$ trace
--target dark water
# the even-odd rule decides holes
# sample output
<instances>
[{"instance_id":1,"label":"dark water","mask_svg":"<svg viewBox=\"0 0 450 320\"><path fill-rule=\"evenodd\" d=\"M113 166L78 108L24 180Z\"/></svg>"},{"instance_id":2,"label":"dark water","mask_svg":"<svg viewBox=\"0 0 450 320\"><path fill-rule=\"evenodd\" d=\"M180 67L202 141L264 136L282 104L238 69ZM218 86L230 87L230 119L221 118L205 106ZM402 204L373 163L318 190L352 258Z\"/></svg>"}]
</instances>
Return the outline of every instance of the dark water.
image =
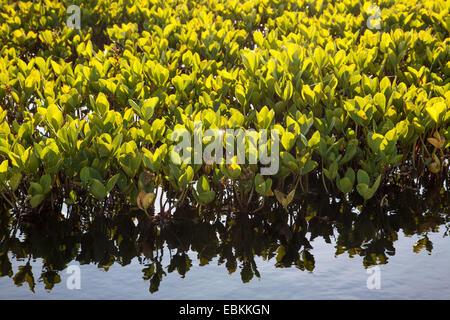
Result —
<instances>
[{"instance_id":1,"label":"dark water","mask_svg":"<svg viewBox=\"0 0 450 320\"><path fill-rule=\"evenodd\" d=\"M39 216L30 213L19 216L6 210L1 214L0 299L266 299L450 299L449 192L442 187L417 190L393 186L386 189L378 198L364 204L359 198L331 199L316 193L298 195L288 213L275 203L268 203L264 209L252 214L248 212L218 212L217 208L209 210L186 207L179 208L171 215L153 222L139 210L118 204L106 210L91 204L83 208L71 208L66 216L59 214L61 207L49 208ZM80 289L68 290L67 266L80 265ZM369 272L375 265L378 269L380 289L369 289L367 284Z\"/></svg>"}]
</instances>

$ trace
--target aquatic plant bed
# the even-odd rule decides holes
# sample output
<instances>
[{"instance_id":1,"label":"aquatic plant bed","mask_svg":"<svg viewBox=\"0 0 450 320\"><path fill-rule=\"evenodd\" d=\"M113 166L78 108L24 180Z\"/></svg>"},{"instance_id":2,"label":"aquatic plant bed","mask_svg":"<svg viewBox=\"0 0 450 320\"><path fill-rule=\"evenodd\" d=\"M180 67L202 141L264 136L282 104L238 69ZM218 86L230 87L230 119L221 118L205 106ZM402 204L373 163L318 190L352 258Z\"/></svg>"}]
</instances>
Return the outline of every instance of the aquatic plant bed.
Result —
<instances>
[{"instance_id":1,"label":"aquatic plant bed","mask_svg":"<svg viewBox=\"0 0 450 320\"><path fill-rule=\"evenodd\" d=\"M449 7L441 0L378 1L375 6L367 1L277 1L273 0L147 1L0 1L0 193L4 204L15 210L37 213L61 203L71 206L83 201L112 201L118 196L151 216L154 211L167 214L184 203L198 207L218 207L224 200L233 211L257 213L270 198L287 211L297 194L310 192L309 180L320 180L322 192L354 195L364 200L374 198L383 206L384 195L379 187L397 183L405 176L411 176L409 187L416 188L423 183L442 184L448 175L450 136L450 68ZM193 143L181 153L178 147L181 136ZM206 161L204 155L208 149L214 161ZM244 146L243 153L229 153ZM163 202L162 190L168 193Z\"/></svg>"}]
</instances>

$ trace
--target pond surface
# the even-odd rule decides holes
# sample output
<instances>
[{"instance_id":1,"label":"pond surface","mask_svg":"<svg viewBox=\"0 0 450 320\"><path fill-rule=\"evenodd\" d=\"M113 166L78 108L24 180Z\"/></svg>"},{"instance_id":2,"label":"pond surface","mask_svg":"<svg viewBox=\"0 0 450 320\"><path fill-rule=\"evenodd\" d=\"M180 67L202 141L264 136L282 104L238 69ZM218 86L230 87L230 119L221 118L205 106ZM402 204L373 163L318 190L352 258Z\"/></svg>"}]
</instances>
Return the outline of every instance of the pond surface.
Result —
<instances>
[{"instance_id":1,"label":"pond surface","mask_svg":"<svg viewBox=\"0 0 450 320\"><path fill-rule=\"evenodd\" d=\"M217 266L217 258L205 266L200 266L195 254L189 255L195 264L183 280L178 273L169 273L160 286L159 291L149 294L149 281L142 278L142 266L136 258L125 268L115 264L106 272L99 269L93 264L81 266L81 290L69 290L65 284L70 275L64 270L61 274L61 283L56 285L51 291L45 289L42 283L37 283L34 294L26 284L18 288L9 277L0 278L0 299L450 299L450 250L448 239L444 239L441 232L429 236L436 248L430 256L427 252L414 253L412 249L418 237L401 237L396 244L397 254L380 268L381 282L381 289L368 289L366 283L369 276L362 266L362 258L349 258L345 256L334 257L334 248L320 239L314 240L312 253L316 261L316 269L312 272L303 272L295 268L275 269L273 262L255 258L261 277L248 283L242 283L239 273L229 275L223 266ZM32 263L35 279L39 278L43 260L39 259ZM13 267L14 271L24 263L14 262Z\"/></svg>"},{"instance_id":2,"label":"pond surface","mask_svg":"<svg viewBox=\"0 0 450 320\"><path fill-rule=\"evenodd\" d=\"M297 197L291 211L287 212L273 203L254 214L243 212L227 213L188 207L179 208L172 214L153 221L134 208L120 205L99 214L99 208L72 208L68 215L56 214L57 207L39 216L28 214L19 216L9 211L3 211L0 223L1 244L0 267L0 299L450 299L450 241L449 192L442 188L417 191L393 187L386 191L383 201L361 202L356 198L341 199L324 197L316 193ZM80 289L69 289L67 284L72 275L67 273L68 266L80 266ZM368 289L375 283L379 288Z\"/></svg>"}]
</instances>

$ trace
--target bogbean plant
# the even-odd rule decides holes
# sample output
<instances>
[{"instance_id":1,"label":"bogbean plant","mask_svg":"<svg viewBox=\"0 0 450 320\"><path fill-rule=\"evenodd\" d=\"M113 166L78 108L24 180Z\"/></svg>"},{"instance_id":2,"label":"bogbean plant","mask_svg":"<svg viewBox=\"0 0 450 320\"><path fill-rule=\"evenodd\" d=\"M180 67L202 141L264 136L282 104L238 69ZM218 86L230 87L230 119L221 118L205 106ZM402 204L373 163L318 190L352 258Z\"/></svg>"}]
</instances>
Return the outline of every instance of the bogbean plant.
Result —
<instances>
[{"instance_id":1,"label":"bogbean plant","mask_svg":"<svg viewBox=\"0 0 450 320\"><path fill-rule=\"evenodd\" d=\"M450 23L448 2L437 0L381 0L375 3L360 0L327 1L319 0L224 0L190 1L186 0L0 1L0 194L12 206L24 205L38 208L50 203L54 194L63 195L68 204L76 203L81 195L88 194L97 200L106 200L118 192L147 212L161 187L180 203L185 200L202 205L213 205L218 197L228 197L235 207L245 210L253 197L262 203L265 198L274 196L286 210L296 192L308 191L308 174L321 177L325 192L359 193L366 200L372 198L385 178L406 167L425 175L448 175L450 103ZM194 134L195 121L202 121L203 129L279 130L280 136L280 171L270 177L259 174L260 164L212 164L174 163L170 156L175 144L172 135L175 129L185 129ZM67 7L78 4L80 11L80 29L67 27ZM379 30L368 28L367 20L372 18L368 8L376 3L382 13ZM203 138L204 147L211 142Z\"/></svg>"}]
</instances>

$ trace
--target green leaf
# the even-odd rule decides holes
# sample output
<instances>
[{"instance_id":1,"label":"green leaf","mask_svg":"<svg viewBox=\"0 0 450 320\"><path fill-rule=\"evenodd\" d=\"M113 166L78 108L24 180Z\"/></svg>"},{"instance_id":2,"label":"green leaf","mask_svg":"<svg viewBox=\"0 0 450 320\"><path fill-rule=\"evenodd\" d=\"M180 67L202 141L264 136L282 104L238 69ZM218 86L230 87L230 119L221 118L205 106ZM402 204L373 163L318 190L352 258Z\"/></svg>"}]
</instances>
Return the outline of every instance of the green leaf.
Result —
<instances>
[{"instance_id":1,"label":"green leaf","mask_svg":"<svg viewBox=\"0 0 450 320\"><path fill-rule=\"evenodd\" d=\"M380 111L384 114L386 110L386 98L384 94L379 92L377 93L376 93L373 99L375 103L376 106L380 108Z\"/></svg>"},{"instance_id":2,"label":"green leaf","mask_svg":"<svg viewBox=\"0 0 450 320\"><path fill-rule=\"evenodd\" d=\"M41 185L41 184L34 182L30 182L30 186L28 191L31 196L37 195L40 194L44 194L44 190Z\"/></svg>"},{"instance_id":3,"label":"green leaf","mask_svg":"<svg viewBox=\"0 0 450 320\"><path fill-rule=\"evenodd\" d=\"M110 105L108 100L104 93L100 92L98 95L95 103L97 111L102 115L104 115L109 109Z\"/></svg>"},{"instance_id":4,"label":"green leaf","mask_svg":"<svg viewBox=\"0 0 450 320\"><path fill-rule=\"evenodd\" d=\"M210 191L210 187L208 179L204 176L201 176L197 183L197 191L200 193L206 192Z\"/></svg>"},{"instance_id":5,"label":"green leaf","mask_svg":"<svg viewBox=\"0 0 450 320\"><path fill-rule=\"evenodd\" d=\"M288 131L285 131L281 139L282 146L283 146L286 151L288 151L294 146L296 138L294 134Z\"/></svg>"},{"instance_id":6,"label":"green leaf","mask_svg":"<svg viewBox=\"0 0 450 320\"><path fill-rule=\"evenodd\" d=\"M338 171L338 163L337 161L333 161L328 169L323 169L324 174L326 175L329 180L333 180L336 178Z\"/></svg>"},{"instance_id":7,"label":"green leaf","mask_svg":"<svg viewBox=\"0 0 450 320\"><path fill-rule=\"evenodd\" d=\"M0 165L0 174L2 173L6 173L8 169L8 160L4 160Z\"/></svg>"},{"instance_id":8,"label":"green leaf","mask_svg":"<svg viewBox=\"0 0 450 320\"><path fill-rule=\"evenodd\" d=\"M293 201L295 193L295 187L286 197L285 207L286 207Z\"/></svg>"},{"instance_id":9,"label":"green leaf","mask_svg":"<svg viewBox=\"0 0 450 320\"><path fill-rule=\"evenodd\" d=\"M151 98L146 100L143 105L141 109L142 117L143 115L143 120L148 121L149 121L153 114L156 106L159 101L159 98L157 97L153 97Z\"/></svg>"},{"instance_id":10,"label":"green leaf","mask_svg":"<svg viewBox=\"0 0 450 320\"><path fill-rule=\"evenodd\" d=\"M281 192L277 190L274 190L274 192L275 196L280 203L284 208L287 212L287 208L294 198L295 192L295 187L287 196Z\"/></svg>"},{"instance_id":11,"label":"green leaf","mask_svg":"<svg viewBox=\"0 0 450 320\"><path fill-rule=\"evenodd\" d=\"M42 194L37 194L33 196L32 197L30 201L30 205L34 208L38 207L43 201L46 197L46 195Z\"/></svg>"},{"instance_id":12,"label":"green leaf","mask_svg":"<svg viewBox=\"0 0 450 320\"><path fill-rule=\"evenodd\" d=\"M373 197L374 192L372 192L367 184L361 183L357 185L357 190L360 195L366 200L368 200Z\"/></svg>"},{"instance_id":13,"label":"green leaf","mask_svg":"<svg viewBox=\"0 0 450 320\"><path fill-rule=\"evenodd\" d=\"M140 167L142 159L142 155L139 151L137 154L132 154L132 153L120 156L120 164L122 168L129 177L133 178L137 173Z\"/></svg>"},{"instance_id":14,"label":"green leaf","mask_svg":"<svg viewBox=\"0 0 450 320\"><path fill-rule=\"evenodd\" d=\"M257 122L260 130L261 129L268 129L272 121L275 114L274 110L273 109L269 110L270 109L266 106L265 106L258 112L257 113Z\"/></svg>"},{"instance_id":15,"label":"green leaf","mask_svg":"<svg viewBox=\"0 0 450 320\"><path fill-rule=\"evenodd\" d=\"M289 100L292 96L293 92L293 86L291 81L287 81L286 84L285 88L283 92L282 99L285 101Z\"/></svg>"},{"instance_id":16,"label":"green leaf","mask_svg":"<svg viewBox=\"0 0 450 320\"><path fill-rule=\"evenodd\" d=\"M169 77L169 70L158 64L157 64L154 69L154 77L158 86L163 86L167 81Z\"/></svg>"},{"instance_id":17,"label":"green leaf","mask_svg":"<svg viewBox=\"0 0 450 320\"><path fill-rule=\"evenodd\" d=\"M11 188L13 192L16 191L22 180L23 175L20 173L16 173L15 175L14 173L10 179L9 183Z\"/></svg>"},{"instance_id":18,"label":"green leaf","mask_svg":"<svg viewBox=\"0 0 450 320\"><path fill-rule=\"evenodd\" d=\"M238 164L234 163L229 165L227 164L225 164L221 165L222 171L228 178L233 179L238 179L241 174L241 168Z\"/></svg>"},{"instance_id":19,"label":"green leaf","mask_svg":"<svg viewBox=\"0 0 450 320\"><path fill-rule=\"evenodd\" d=\"M205 176L201 176L199 180L197 182L197 187L196 187L198 194L198 200L203 204L207 204L213 201L215 197L215 192L212 190L210 190L210 186L208 180Z\"/></svg>"},{"instance_id":20,"label":"green leaf","mask_svg":"<svg viewBox=\"0 0 450 320\"><path fill-rule=\"evenodd\" d=\"M241 112L238 110L233 108L229 110L231 116L229 120L230 127L239 127L243 125L245 119Z\"/></svg>"},{"instance_id":21,"label":"green leaf","mask_svg":"<svg viewBox=\"0 0 450 320\"><path fill-rule=\"evenodd\" d=\"M55 132L59 130L61 127L64 121L63 114L60 110L55 104L51 104L47 109L47 120L55 131Z\"/></svg>"},{"instance_id":22,"label":"green leaf","mask_svg":"<svg viewBox=\"0 0 450 320\"><path fill-rule=\"evenodd\" d=\"M241 105L244 106L246 105L246 97L244 89L241 85L237 85L235 89L235 94L236 98Z\"/></svg>"},{"instance_id":23,"label":"green leaf","mask_svg":"<svg viewBox=\"0 0 450 320\"><path fill-rule=\"evenodd\" d=\"M324 50L320 47L316 47L316 48L314 51L314 60L319 68L320 69L322 69L325 64L326 60L326 55Z\"/></svg>"},{"instance_id":24,"label":"green leaf","mask_svg":"<svg viewBox=\"0 0 450 320\"><path fill-rule=\"evenodd\" d=\"M213 201L215 197L215 192L213 191L209 191L207 192L203 192L198 194L199 199L201 203L206 204L207 204Z\"/></svg>"},{"instance_id":25,"label":"green leaf","mask_svg":"<svg viewBox=\"0 0 450 320\"><path fill-rule=\"evenodd\" d=\"M106 196L107 195L107 191L105 187L99 180L95 179L91 179L90 181L89 190L92 194L96 198L99 200L103 200Z\"/></svg>"},{"instance_id":26,"label":"green leaf","mask_svg":"<svg viewBox=\"0 0 450 320\"><path fill-rule=\"evenodd\" d=\"M347 177L342 178L341 180L338 175L336 182L337 182L338 189L344 193L348 193L352 191L353 187L353 184L349 178Z\"/></svg>"},{"instance_id":27,"label":"green leaf","mask_svg":"<svg viewBox=\"0 0 450 320\"><path fill-rule=\"evenodd\" d=\"M301 175L305 175L312 171L313 169L317 167L318 163L317 162L310 159L307 159L305 163L301 168L300 166L300 173Z\"/></svg>"},{"instance_id":28,"label":"green leaf","mask_svg":"<svg viewBox=\"0 0 450 320\"><path fill-rule=\"evenodd\" d=\"M87 186L89 183L91 179L103 180L99 172L95 169L91 167L85 167L81 170L80 174L80 178L83 184Z\"/></svg>"},{"instance_id":29,"label":"green leaf","mask_svg":"<svg viewBox=\"0 0 450 320\"><path fill-rule=\"evenodd\" d=\"M242 54L242 58L245 68L253 73L257 72L256 71L256 68L258 64L259 59L259 55L256 53L252 51L247 51L247 52Z\"/></svg>"},{"instance_id":30,"label":"green leaf","mask_svg":"<svg viewBox=\"0 0 450 320\"><path fill-rule=\"evenodd\" d=\"M110 193L116 184L120 177L120 174L116 174L108 180L106 187L106 192L109 193Z\"/></svg>"},{"instance_id":31,"label":"green leaf","mask_svg":"<svg viewBox=\"0 0 450 320\"><path fill-rule=\"evenodd\" d=\"M276 259L277 262L281 262L283 258L286 254L286 250L284 246L282 245L280 245L277 250L277 254Z\"/></svg>"},{"instance_id":32,"label":"green leaf","mask_svg":"<svg viewBox=\"0 0 450 320\"><path fill-rule=\"evenodd\" d=\"M445 102L440 101L426 108L427 113L428 113L433 120L434 122L438 124L440 122L440 118L443 113L444 115L445 109L446 111L446 106Z\"/></svg>"},{"instance_id":33,"label":"green leaf","mask_svg":"<svg viewBox=\"0 0 450 320\"><path fill-rule=\"evenodd\" d=\"M370 178L368 174L364 170L360 169L359 171L358 169L357 176L358 182L359 184L363 184L370 185Z\"/></svg>"},{"instance_id":34,"label":"green leaf","mask_svg":"<svg viewBox=\"0 0 450 320\"><path fill-rule=\"evenodd\" d=\"M128 100L130 106L131 106L133 110L139 117L143 119L145 117L142 114L141 109L138 104L131 99Z\"/></svg>"},{"instance_id":35,"label":"green leaf","mask_svg":"<svg viewBox=\"0 0 450 320\"><path fill-rule=\"evenodd\" d=\"M297 159L288 152L281 152L281 154L280 155L283 162L291 171L296 172L298 171Z\"/></svg>"},{"instance_id":36,"label":"green leaf","mask_svg":"<svg viewBox=\"0 0 450 320\"><path fill-rule=\"evenodd\" d=\"M152 122L152 124L150 134L150 136L152 143L155 143L162 138L165 131L165 119L157 119Z\"/></svg>"},{"instance_id":37,"label":"green leaf","mask_svg":"<svg viewBox=\"0 0 450 320\"><path fill-rule=\"evenodd\" d=\"M312 136L310 140L308 141L308 145L311 149L320 143L320 132L318 131L316 131Z\"/></svg>"},{"instance_id":38,"label":"green leaf","mask_svg":"<svg viewBox=\"0 0 450 320\"><path fill-rule=\"evenodd\" d=\"M359 183L357 186L357 190L360 195L366 200L368 200L373 197L379 186L381 179L381 175L379 175L376 180L372 187L371 186L370 188L368 183ZM360 181L359 172L358 170L358 181Z\"/></svg>"},{"instance_id":39,"label":"green leaf","mask_svg":"<svg viewBox=\"0 0 450 320\"><path fill-rule=\"evenodd\" d=\"M43 194L47 194L52 188L52 180L50 175L48 174L44 175L40 178L40 184L42 188L43 191L42 192Z\"/></svg>"},{"instance_id":40,"label":"green leaf","mask_svg":"<svg viewBox=\"0 0 450 320\"><path fill-rule=\"evenodd\" d=\"M267 192L266 183L262 175L261 174L257 174L255 177L255 189L257 193L264 196Z\"/></svg>"},{"instance_id":41,"label":"green leaf","mask_svg":"<svg viewBox=\"0 0 450 320\"><path fill-rule=\"evenodd\" d=\"M188 165L185 171L180 177L178 180L178 183L181 188L185 188L192 180L194 176L194 171L192 167Z\"/></svg>"},{"instance_id":42,"label":"green leaf","mask_svg":"<svg viewBox=\"0 0 450 320\"><path fill-rule=\"evenodd\" d=\"M61 71L61 66L56 62L53 60L51 60L51 64L54 71L57 75L60 75L62 70ZM47 39L46 40L47 42Z\"/></svg>"},{"instance_id":43,"label":"green leaf","mask_svg":"<svg viewBox=\"0 0 450 320\"><path fill-rule=\"evenodd\" d=\"M379 175L374 183L371 188L371 192L372 191L375 193L377 190L380 184L381 179L381 175Z\"/></svg>"}]
</instances>

